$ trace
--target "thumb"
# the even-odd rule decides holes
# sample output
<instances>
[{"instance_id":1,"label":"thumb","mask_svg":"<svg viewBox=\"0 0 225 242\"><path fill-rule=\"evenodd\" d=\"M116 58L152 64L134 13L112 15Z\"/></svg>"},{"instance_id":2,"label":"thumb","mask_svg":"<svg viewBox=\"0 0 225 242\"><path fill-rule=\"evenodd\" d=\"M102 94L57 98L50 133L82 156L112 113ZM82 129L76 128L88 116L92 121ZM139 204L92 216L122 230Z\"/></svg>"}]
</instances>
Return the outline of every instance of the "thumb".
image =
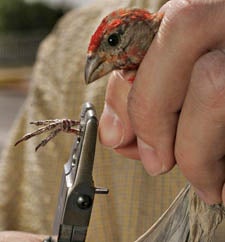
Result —
<instances>
[{"instance_id":1,"label":"thumb","mask_svg":"<svg viewBox=\"0 0 225 242\"><path fill-rule=\"evenodd\" d=\"M129 91L131 87L130 83L128 81L133 75L134 77L134 72L126 73L118 71L114 71L109 79L105 96L105 104L104 109L102 115L100 119L99 128L99 134L100 140L102 144L108 147L115 148L123 147L132 142L135 137L131 125L127 112L127 96Z\"/></svg>"}]
</instances>

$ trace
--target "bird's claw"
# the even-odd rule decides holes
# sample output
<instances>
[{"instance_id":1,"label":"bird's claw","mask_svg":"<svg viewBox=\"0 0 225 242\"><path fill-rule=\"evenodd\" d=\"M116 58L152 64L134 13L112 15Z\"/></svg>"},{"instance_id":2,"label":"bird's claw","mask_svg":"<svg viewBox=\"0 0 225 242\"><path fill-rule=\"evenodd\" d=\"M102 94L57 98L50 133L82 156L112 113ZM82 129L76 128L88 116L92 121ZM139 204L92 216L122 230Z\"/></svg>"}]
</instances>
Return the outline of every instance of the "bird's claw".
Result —
<instances>
[{"instance_id":1,"label":"bird's claw","mask_svg":"<svg viewBox=\"0 0 225 242\"><path fill-rule=\"evenodd\" d=\"M74 126L78 126L80 123L81 122L77 120L65 119L54 119L52 120L42 120L30 122L30 124L33 124L37 126L44 126L39 128L35 131L30 133L28 133L25 135L15 143L15 146L22 142L27 140L33 137L41 134L46 132L50 132L50 134L44 139L41 142L35 149L36 152L41 146L44 146L60 132L73 133L77 135L81 134L80 133L80 129L76 128L74 128Z\"/></svg>"}]
</instances>

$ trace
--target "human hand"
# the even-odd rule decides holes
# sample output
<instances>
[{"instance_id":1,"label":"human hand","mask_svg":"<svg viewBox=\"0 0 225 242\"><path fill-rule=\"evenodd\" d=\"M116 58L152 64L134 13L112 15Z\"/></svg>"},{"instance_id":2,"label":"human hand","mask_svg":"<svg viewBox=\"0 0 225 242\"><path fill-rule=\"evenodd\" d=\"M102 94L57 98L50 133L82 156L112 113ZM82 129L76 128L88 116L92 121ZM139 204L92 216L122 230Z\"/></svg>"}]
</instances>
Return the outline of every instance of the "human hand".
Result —
<instances>
[{"instance_id":1,"label":"human hand","mask_svg":"<svg viewBox=\"0 0 225 242\"><path fill-rule=\"evenodd\" d=\"M0 233L0 242L42 242L48 236L44 235L38 235L24 232L12 231L3 231L1 232Z\"/></svg>"},{"instance_id":2,"label":"human hand","mask_svg":"<svg viewBox=\"0 0 225 242\"><path fill-rule=\"evenodd\" d=\"M183 173L194 187L199 196L205 201L210 204L223 202L225 205L225 76L225 27L225 1L199 1L179 1L171 0L160 10L165 13L159 31L140 66L132 87L127 81L130 77L122 72L114 72L109 81L106 96L106 105L100 121L99 127L100 140L105 145L111 147L128 157L141 160L148 173L155 175L167 172L177 163Z\"/></svg>"}]
</instances>

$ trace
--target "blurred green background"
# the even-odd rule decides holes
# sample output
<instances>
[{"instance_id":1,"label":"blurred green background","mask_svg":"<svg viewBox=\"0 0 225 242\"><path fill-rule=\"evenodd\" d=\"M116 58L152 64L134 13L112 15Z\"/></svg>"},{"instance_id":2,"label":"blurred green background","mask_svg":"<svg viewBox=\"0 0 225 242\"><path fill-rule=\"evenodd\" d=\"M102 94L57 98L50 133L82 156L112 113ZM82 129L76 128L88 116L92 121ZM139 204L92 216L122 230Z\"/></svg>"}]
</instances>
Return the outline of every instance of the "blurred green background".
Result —
<instances>
[{"instance_id":1,"label":"blurred green background","mask_svg":"<svg viewBox=\"0 0 225 242\"><path fill-rule=\"evenodd\" d=\"M8 66L29 65L34 62L36 52L41 40L46 36L53 27L57 21L67 10L59 7L52 8L42 2L38 2L28 3L21 0L1 0L0 3L0 66Z\"/></svg>"}]
</instances>

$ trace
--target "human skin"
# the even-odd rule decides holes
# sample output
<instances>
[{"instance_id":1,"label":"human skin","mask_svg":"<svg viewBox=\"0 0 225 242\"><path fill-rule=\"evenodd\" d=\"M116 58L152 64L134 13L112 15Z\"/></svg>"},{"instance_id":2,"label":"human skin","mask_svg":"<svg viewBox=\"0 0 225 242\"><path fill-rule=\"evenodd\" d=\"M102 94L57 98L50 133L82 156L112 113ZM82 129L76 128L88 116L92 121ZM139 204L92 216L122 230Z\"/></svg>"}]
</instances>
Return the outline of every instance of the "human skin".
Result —
<instances>
[{"instance_id":1,"label":"human skin","mask_svg":"<svg viewBox=\"0 0 225 242\"><path fill-rule=\"evenodd\" d=\"M141 160L147 172L151 175L162 174L171 170L177 164L182 172L193 186L200 197L209 204L225 202L225 74L225 1L219 0L212 1L200 0L171 0L159 10L165 14L158 32L153 41L137 72L136 77L132 85L127 80L135 73L115 72L110 77L106 93L104 110L100 120L99 129L100 141L105 145L128 157Z\"/></svg>"},{"instance_id":2,"label":"human skin","mask_svg":"<svg viewBox=\"0 0 225 242\"><path fill-rule=\"evenodd\" d=\"M37 235L29 233L24 232L12 231L2 231L4 232L0 232L0 242L16 242L20 241L27 242L41 242L45 239L49 237L47 236L41 235Z\"/></svg>"}]
</instances>

